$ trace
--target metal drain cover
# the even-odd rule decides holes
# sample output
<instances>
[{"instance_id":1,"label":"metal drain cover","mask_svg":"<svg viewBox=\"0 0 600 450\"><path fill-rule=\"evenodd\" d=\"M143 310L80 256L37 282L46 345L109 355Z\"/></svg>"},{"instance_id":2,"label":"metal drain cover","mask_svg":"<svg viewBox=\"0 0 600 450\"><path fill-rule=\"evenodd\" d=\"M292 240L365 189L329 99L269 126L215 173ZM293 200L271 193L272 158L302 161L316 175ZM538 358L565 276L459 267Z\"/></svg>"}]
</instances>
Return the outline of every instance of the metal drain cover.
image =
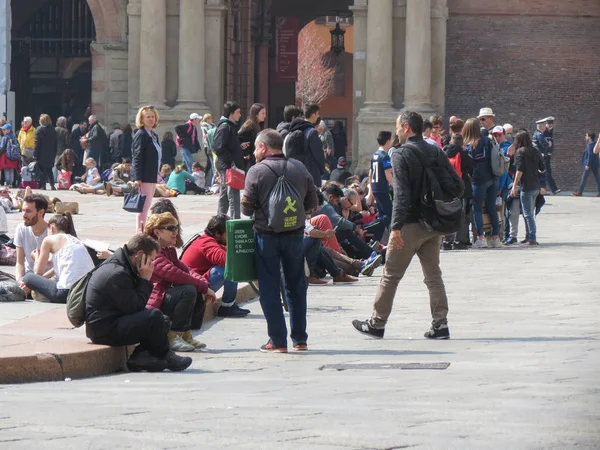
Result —
<instances>
[{"instance_id":1,"label":"metal drain cover","mask_svg":"<svg viewBox=\"0 0 600 450\"><path fill-rule=\"evenodd\" d=\"M445 370L450 366L450 362L439 362L435 363L376 363L354 364L333 364L321 366L318 370L335 370L339 371L350 370Z\"/></svg>"}]
</instances>

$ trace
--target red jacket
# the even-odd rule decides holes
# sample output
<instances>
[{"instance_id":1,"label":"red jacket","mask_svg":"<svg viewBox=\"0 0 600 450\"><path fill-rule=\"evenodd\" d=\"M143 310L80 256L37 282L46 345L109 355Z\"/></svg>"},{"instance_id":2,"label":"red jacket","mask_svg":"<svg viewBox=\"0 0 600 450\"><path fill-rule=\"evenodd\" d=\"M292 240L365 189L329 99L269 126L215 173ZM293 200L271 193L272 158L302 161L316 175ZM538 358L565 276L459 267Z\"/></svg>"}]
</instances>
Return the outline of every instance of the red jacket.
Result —
<instances>
[{"instance_id":1,"label":"red jacket","mask_svg":"<svg viewBox=\"0 0 600 450\"><path fill-rule=\"evenodd\" d=\"M193 241L182 256L181 261L194 272L203 276L208 279L212 268L216 266L224 267L226 260L226 246L219 243L211 236L204 234Z\"/></svg>"},{"instance_id":2,"label":"red jacket","mask_svg":"<svg viewBox=\"0 0 600 450\"><path fill-rule=\"evenodd\" d=\"M190 270L187 266L178 259L175 247L169 247L167 248L162 248L154 261L154 269L152 277L150 281L154 283L153 289L146 307L149 308L161 309L165 295L168 289L175 285L191 285L195 287L197 291L203 294L207 292L209 285L206 279Z\"/></svg>"}]
</instances>

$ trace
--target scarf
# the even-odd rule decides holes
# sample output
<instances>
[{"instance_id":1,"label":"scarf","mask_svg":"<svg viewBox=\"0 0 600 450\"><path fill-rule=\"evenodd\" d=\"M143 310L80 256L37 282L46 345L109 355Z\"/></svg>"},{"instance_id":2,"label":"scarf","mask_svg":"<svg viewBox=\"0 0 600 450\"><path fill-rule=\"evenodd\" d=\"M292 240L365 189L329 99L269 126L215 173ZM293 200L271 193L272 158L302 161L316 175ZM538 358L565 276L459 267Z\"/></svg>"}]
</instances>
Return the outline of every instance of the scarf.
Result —
<instances>
[{"instance_id":1,"label":"scarf","mask_svg":"<svg viewBox=\"0 0 600 450\"><path fill-rule=\"evenodd\" d=\"M190 120L187 122L190 126L192 131L192 135L191 139L192 145L195 145L195 139L196 137L195 128L191 120Z\"/></svg>"},{"instance_id":2,"label":"scarf","mask_svg":"<svg viewBox=\"0 0 600 450\"><path fill-rule=\"evenodd\" d=\"M26 134L32 126L33 125L28 125L30 126L23 126L22 128L25 132Z\"/></svg>"}]
</instances>

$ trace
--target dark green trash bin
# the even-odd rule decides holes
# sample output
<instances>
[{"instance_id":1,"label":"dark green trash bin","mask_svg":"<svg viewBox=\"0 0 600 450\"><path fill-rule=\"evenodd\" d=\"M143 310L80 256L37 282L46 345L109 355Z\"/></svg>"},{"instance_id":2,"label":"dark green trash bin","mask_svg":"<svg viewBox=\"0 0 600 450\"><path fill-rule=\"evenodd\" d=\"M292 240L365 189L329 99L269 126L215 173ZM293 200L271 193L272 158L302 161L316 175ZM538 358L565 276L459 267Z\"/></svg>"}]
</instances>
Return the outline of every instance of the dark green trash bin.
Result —
<instances>
[{"instance_id":1,"label":"dark green trash bin","mask_svg":"<svg viewBox=\"0 0 600 450\"><path fill-rule=\"evenodd\" d=\"M227 238L227 258L225 268L225 280L240 282L255 281L256 277L255 263L254 259L255 253L255 244L253 226L255 220L230 220L226 222Z\"/></svg>"}]
</instances>

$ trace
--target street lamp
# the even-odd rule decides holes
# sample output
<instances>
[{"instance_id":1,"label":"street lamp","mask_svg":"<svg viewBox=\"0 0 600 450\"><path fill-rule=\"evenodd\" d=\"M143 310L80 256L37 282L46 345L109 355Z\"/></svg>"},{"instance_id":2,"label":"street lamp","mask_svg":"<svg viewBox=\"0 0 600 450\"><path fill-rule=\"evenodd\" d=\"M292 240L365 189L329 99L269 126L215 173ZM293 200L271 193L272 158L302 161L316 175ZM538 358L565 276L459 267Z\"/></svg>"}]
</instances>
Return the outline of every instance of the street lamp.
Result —
<instances>
[{"instance_id":1,"label":"street lamp","mask_svg":"<svg viewBox=\"0 0 600 450\"><path fill-rule=\"evenodd\" d=\"M345 45L344 47L345 40L344 36L346 32L341 29L339 22L337 22L335 28L330 31L331 35L331 52L338 56L345 51Z\"/></svg>"}]
</instances>

